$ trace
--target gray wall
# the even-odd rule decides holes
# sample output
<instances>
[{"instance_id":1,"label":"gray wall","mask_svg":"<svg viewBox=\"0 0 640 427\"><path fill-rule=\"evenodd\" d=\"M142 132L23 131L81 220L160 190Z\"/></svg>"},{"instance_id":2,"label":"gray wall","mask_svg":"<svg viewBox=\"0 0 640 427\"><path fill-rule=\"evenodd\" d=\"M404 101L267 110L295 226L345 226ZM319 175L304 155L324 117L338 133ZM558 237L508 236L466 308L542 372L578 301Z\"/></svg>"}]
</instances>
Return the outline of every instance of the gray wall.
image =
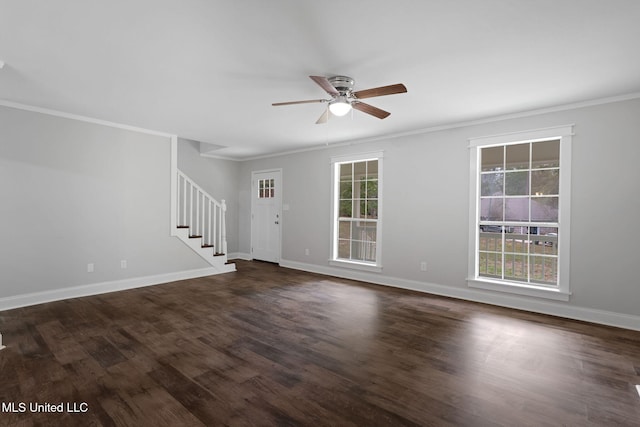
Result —
<instances>
[{"instance_id":1,"label":"gray wall","mask_svg":"<svg viewBox=\"0 0 640 427\"><path fill-rule=\"evenodd\" d=\"M76 286L208 267L206 263L175 237L170 237L170 142L168 138L4 107L0 108L0 298ZM95 272L87 273L87 263L95 263ZM120 269L120 260L127 260L128 268Z\"/></svg>"},{"instance_id":2,"label":"gray wall","mask_svg":"<svg viewBox=\"0 0 640 427\"><path fill-rule=\"evenodd\" d=\"M384 150L384 174L383 277L441 285L449 289L466 289L469 162L468 138L575 123L573 143L571 290L573 294L567 306L640 316L640 291L634 271L640 263L639 240L640 195L640 99L624 101L366 143L243 162L201 158L196 143L179 142L179 166L215 197L227 199L229 252L250 253L250 171L283 168L283 202L291 207L283 215L282 260L327 268L329 254L330 158L336 155ZM0 108L0 298L95 283L203 268L208 265L169 232L169 170L170 146L168 138L9 108ZM425 260L429 266L426 272L419 271L419 262ZM95 273L86 273L88 262L95 263ZM128 260L128 269L120 269L121 259Z\"/></svg>"},{"instance_id":3,"label":"gray wall","mask_svg":"<svg viewBox=\"0 0 640 427\"><path fill-rule=\"evenodd\" d=\"M250 246L250 171L273 168L283 168L283 203L290 205L290 210L283 213L283 260L326 267L329 255L330 199L330 158L335 155L384 150L383 276L442 285L454 288L466 288L468 235L469 165L468 138L478 137L575 123L572 155L571 282L572 298L567 305L640 316L640 293L635 270L640 264L640 252L636 249L640 238L640 119L640 99L631 100L530 116L380 141L256 160L241 164L240 181L239 251L248 253ZM421 260L427 261L428 271L422 273L418 267ZM310 248L310 255L305 257L305 248Z\"/></svg>"},{"instance_id":4,"label":"gray wall","mask_svg":"<svg viewBox=\"0 0 640 427\"><path fill-rule=\"evenodd\" d=\"M225 200L227 207L226 221L228 253L238 252L238 220L239 216L238 193L238 185L240 168L238 162L234 161L210 158L200 156L199 142L194 141L178 139L178 168L198 184L203 189L218 201Z\"/></svg>"}]
</instances>

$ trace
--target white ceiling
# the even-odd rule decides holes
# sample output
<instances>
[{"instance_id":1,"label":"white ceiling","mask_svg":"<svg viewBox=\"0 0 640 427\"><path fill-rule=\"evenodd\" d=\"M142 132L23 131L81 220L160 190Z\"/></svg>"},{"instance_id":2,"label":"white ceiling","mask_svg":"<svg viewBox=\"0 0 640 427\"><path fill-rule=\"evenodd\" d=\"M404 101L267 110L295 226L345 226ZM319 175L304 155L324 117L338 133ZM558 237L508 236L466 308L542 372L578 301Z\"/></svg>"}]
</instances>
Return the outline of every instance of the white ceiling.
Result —
<instances>
[{"instance_id":1,"label":"white ceiling","mask_svg":"<svg viewBox=\"0 0 640 427\"><path fill-rule=\"evenodd\" d=\"M407 132L512 113L640 92L640 1L634 0L340 0L305 1L297 0L0 0L0 58L6 65L0 72L0 99L173 134L223 147L215 151L218 156L239 159ZM325 107L324 103L271 107L272 102L322 98L326 95L308 76L345 74L356 79L356 90L404 82L409 93L369 99L369 103L392 113L383 121L360 112L316 126L315 122Z\"/></svg>"}]
</instances>

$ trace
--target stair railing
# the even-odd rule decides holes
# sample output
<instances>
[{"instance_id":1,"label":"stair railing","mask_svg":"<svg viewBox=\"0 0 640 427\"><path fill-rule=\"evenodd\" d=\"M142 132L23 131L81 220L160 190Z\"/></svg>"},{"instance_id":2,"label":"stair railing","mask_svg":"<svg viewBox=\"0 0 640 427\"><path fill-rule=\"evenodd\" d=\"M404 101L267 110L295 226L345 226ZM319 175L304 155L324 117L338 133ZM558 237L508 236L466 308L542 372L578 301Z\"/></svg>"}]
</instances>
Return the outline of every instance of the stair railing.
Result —
<instances>
[{"instance_id":1,"label":"stair railing","mask_svg":"<svg viewBox=\"0 0 640 427\"><path fill-rule=\"evenodd\" d=\"M226 229L226 205L225 200L217 201L181 171L177 170L177 193L176 216L178 228L189 228L189 237L202 237L202 247L214 247L214 254L227 254Z\"/></svg>"}]
</instances>

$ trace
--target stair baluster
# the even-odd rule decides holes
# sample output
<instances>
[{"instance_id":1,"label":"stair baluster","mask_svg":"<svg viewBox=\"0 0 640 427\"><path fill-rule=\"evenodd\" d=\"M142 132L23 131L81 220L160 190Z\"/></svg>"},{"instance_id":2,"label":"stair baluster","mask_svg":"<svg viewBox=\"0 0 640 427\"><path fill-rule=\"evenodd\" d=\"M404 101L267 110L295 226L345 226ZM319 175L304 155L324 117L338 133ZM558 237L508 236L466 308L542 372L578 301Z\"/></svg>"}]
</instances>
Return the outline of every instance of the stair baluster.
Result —
<instances>
[{"instance_id":1,"label":"stair baluster","mask_svg":"<svg viewBox=\"0 0 640 427\"><path fill-rule=\"evenodd\" d=\"M225 217L227 207L224 200L218 201L212 197L181 171L177 170L177 204L176 209L178 229L185 229L184 239L180 233L175 234L196 251L212 265L225 265L227 258L226 225ZM197 246L194 241L196 237L200 239Z\"/></svg>"}]
</instances>

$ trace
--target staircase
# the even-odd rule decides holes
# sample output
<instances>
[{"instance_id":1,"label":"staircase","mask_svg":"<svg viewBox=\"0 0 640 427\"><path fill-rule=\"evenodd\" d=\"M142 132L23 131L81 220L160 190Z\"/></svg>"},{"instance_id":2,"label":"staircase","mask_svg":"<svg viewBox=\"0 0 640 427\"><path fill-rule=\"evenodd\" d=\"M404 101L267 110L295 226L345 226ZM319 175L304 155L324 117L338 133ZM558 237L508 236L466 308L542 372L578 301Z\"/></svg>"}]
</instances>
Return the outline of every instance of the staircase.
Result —
<instances>
[{"instance_id":1,"label":"staircase","mask_svg":"<svg viewBox=\"0 0 640 427\"><path fill-rule=\"evenodd\" d=\"M220 273L236 271L235 264L227 262L227 250L225 216L226 212L226 205L224 200L218 202L181 171L176 169L175 177L176 181L174 204L175 213L172 234L177 237L199 255Z\"/></svg>"}]
</instances>

